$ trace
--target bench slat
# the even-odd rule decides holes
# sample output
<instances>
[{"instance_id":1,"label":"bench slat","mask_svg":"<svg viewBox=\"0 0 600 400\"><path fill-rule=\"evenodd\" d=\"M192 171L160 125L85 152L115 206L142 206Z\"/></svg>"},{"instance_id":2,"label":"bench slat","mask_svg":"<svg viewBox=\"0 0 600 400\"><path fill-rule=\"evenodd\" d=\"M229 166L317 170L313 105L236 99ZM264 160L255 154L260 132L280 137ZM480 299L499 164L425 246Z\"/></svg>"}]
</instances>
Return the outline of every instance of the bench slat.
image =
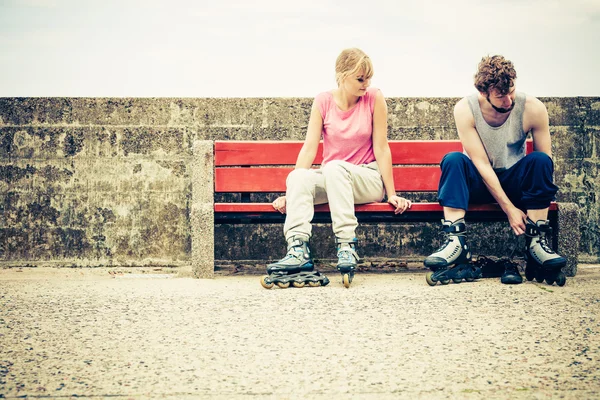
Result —
<instances>
[{"instance_id":1,"label":"bench slat","mask_svg":"<svg viewBox=\"0 0 600 400\"><path fill-rule=\"evenodd\" d=\"M215 141L215 166L245 166L268 165L295 165L298 154L302 146L303 141ZM392 163L396 165L409 165L413 164L420 165L439 164L444 155L453 151L463 151L462 146L459 140L442 140L432 141L427 140L423 141L389 141L392 157ZM322 143L321 141L314 164L319 165L322 161ZM533 151L532 140L527 140L527 154Z\"/></svg>"},{"instance_id":2,"label":"bench slat","mask_svg":"<svg viewBox=\"0 0 600 400\"><path fill-rule=\"evenodd\" d=\"M271 203L215 203L214 208L216 212L241 213L247 212L250 213L279 213L273 208ZM393 208L389 203L370 203L370 204L355 205L355 212L392 212ZM442 206L437 203L415 203L407 212L434 212L443 211ZM469 206L469 212L478 212L501 211L501 209L497 203L489 204L473 204ZM315 206L315 212L329 212L329 208L327 204L323 204ZM550 206L550 211L554 211L558 210L558 203L552 202Z\"/></svg>"},{"instance_id":3,"label":"bench slat","mask_svg":"<svg viewBox=\"0 0 600 400\"><path fill-rule=\"evenodd\" d=\"M295 165L298 154L304 142L298 141L215 141L215 166L244 166L267 165ZM453 151L462 151L462 146L459 140L447 140L443 141L389 141L392 157L392 163L396 165L407 165L416 164L420 165L439 164L444 155ZM321 141L314 164L319 165L322 161L322 143Z\"/></svg>"},{"instance_id":4,"label":"bench slat","mask_svg":"<svg viewBox=\"0 0 600 400\"><path fill-rule=\"evenodd\" d=\"M220 168L215 170L215 192L219 193L268 192L286 192L286 177L294 168L270 168ZM437 165L430 167L394 167L394 178L395 186L397 191L411 191L428 192L437 191L441 170Z\"/></svg>"},{"instance_id":5,"label":"bench slat","mask_svg":"<svg viewBox=\"0 0 600 400\"><path fill-rule=\"evenodd\" d=\"M300 150L304 142L298 141L215 141L215 166L245 166L268 165L295 165ZM322 143L320 143L314 163L319 165L322 160Z\"/></svg>"}]
</instances>

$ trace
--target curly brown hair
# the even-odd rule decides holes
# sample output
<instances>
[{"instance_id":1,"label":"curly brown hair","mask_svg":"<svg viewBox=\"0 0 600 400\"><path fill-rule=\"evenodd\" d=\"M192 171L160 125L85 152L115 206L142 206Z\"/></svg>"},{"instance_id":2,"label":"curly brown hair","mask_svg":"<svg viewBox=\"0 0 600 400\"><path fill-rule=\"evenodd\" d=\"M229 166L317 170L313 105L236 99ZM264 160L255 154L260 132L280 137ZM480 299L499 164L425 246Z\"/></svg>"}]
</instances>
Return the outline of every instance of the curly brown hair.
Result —
<instances>
[{"instance_id":1,"label":"curly brown hair","mask_svg":"<svg viewBox=\"0 0 600 400\"><path fill-rule=\"evenodd\" d=\"M505 95L509 93L512 86L514 85L514 81L517 77L516 71L512 62L499 55L492 56L484 56L478 65L478 70L474 77L474 85L479 92L488 94L492 89L496 89L500 94Z\"/></svg>"}]
</instances>

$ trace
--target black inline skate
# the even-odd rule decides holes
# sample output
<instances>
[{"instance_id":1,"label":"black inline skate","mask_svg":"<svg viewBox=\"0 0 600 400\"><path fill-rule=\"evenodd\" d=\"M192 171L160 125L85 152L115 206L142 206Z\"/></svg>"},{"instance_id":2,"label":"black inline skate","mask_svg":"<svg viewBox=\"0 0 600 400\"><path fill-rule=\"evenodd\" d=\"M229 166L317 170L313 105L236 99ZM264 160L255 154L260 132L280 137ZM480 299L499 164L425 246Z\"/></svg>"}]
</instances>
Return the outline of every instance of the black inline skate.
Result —
<instances>
[{"instance_id":1,"label":"black inline skate","mask_svg":"<svg viewBox=\"0 0 600 400\"><path fill-rule=\"evenodd\" d=\"M460 283L463 279L469 282L482 277L481 268L471 262L471 254L465 239L466 230L466 226L463 218L454 222L446 220L442 220L442 231L445 236L445 241L436 251L424 260L424 265L432 270L426 274L426 281L430 286L434 286L439 282L443 285L449 284L450 280L456 283Z\"/></svg>"},{"instance_id":2,"label":"black inline skate","mask_svg":"<svg viewBox=\"0 0 600 400\"><path fill-rule=\"evenodd\" d=\"M357 266L357 263L360 259L356 252L356 245L358 241L355 237L349 241L348 240L336 239L338 263L337 264L337 268L340 272L342 276L342 282L345 288L349 288L354 276L355 270Z\"/></svg>"},{"instance_id":3,"label":"black inline skate","mask_svg":"<svg viewBox=\"0 0 600 400\"><path fill-rule=\"evenodd\" d=\"M267 271L268 275L261 278L261 285L267 289L271 289L275 284L281 288L287 288L291 285L297 288L304 287L307 283L310 287L325 286L329 283L329 279L318 271L314 271L314 265L308 244L308 238L295 236L288 239L287 252L286 256L280 260L267 266Z\"/></svg>"},{"instance_id":4,"label":"black inline skate","mask_svg":"<svg viewBox=\"0 0 600 400\"><path fill-rule=\"evenodd\" d=\"M548 220L539 220L535 223L528 218L526 225L526 246L525 251L526 263L525 276L528 281L535 279L539 284L545 280L547 284L552 285L555 283L559 286L564 286L566 283L566 277L562 270L566 263L566 259L555 253L548 244L547 234L551 231Z\"/></svg>"}]
</instances>

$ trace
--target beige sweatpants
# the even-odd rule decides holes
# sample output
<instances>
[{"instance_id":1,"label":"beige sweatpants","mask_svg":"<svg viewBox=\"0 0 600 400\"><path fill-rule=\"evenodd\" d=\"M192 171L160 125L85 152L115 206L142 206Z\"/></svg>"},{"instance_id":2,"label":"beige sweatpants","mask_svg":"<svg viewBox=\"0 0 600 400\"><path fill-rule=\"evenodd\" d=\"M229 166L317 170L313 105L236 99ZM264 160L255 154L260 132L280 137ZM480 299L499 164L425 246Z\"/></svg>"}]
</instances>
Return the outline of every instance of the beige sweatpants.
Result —
<instances>
[{"instance_id":1,"label":"beige sweatpants","mask_svg":"<svg viewBox=\"0 0 600 400\"><path fill-rule=\"evenodd\" d=\"M314 215L314 205L328 203L331 213L333 231L337 239L349 241L355 237L355 230L358 224L354 211L354 204L362 204L381 201L385 195L382 179L376 162L360 165L356 165L343 161L332 161L318 169L296 169L289 174L286 183L287 187L286 196L286 210L287 214L284 226L284 233L286 240L293 236L298 235L310 238L312 229L311 222Z\"/></svg>"}]
</instances>

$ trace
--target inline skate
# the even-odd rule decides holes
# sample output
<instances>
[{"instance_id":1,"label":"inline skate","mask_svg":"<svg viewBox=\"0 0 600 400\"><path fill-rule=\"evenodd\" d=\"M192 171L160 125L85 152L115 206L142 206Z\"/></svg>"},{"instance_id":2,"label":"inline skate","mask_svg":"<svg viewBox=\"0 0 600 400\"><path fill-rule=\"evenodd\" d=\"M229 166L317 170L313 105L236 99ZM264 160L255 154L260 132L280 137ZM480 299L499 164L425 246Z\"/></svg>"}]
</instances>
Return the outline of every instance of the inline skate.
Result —
<instances>
[{"instance_id":1,"label":"inline skate","mask_svg":"<svg viewBox=\"0 0 600 400\"><path fill-rule=\"evenodd\" d=\"M539 284L545 280L547 284L552 285L555 283L559 286L564 286L566 283L566 277L562 270L566 263L566 259L555 253L551 248L548 243L547 235L551 230L548 220L539 220L535 223L528 218L526 225L526 244L525 251L526 263L525 276L528 281L535 279Z\"/></svg>"},{"instance_id":2,"label":"inline skate","mask_svg":"<svg viewBox=\"0 0 600 400\"><path fill-rule=\"evenodd\" d=\"M287 288L291 285L297 288L303 287L307 284L311 287L325 286L329 283L329 279L318 271L314 271L314 264L308 244L308 238L298 236L294 236L288 239L287 250L286 256L280 260L267 266L267 276L261 277L261 285L267 289L271 289L276 285L281 288Z\"/></svg>"},{"instance_id":3,"label":"inline skate","mask_svg":"<svg viewBox=\"0 0 600 400\"><path fill-rule=\"evenodd\" d=\"M432 270L426 274L426 282L431 286L435 286L438 281L443 285L449 284L450 280L456 283L460 283L463 279L470 282L482 277L481 268L471 262L471 253L465 239L466 230L466 226L463 218L456 221L442 220L442 231L445 236L445 241L438 249L424 260L424 266Z\"/></svg>"},{"instance_id":4,"label":"inline skate","mask_svg":"<svg viewBox=\"0 0 600 400\"><path fill-rule=\"evenodd\" d=\"M349 241L348 240L336 239L338 263L337 264L337 268L340 272L342 276L342 282L345 288L349 288L354 276L357 265L357 263L360 259L356 252L356 245L358 241L355 237Z\"/></svg>"}]
</instances>

